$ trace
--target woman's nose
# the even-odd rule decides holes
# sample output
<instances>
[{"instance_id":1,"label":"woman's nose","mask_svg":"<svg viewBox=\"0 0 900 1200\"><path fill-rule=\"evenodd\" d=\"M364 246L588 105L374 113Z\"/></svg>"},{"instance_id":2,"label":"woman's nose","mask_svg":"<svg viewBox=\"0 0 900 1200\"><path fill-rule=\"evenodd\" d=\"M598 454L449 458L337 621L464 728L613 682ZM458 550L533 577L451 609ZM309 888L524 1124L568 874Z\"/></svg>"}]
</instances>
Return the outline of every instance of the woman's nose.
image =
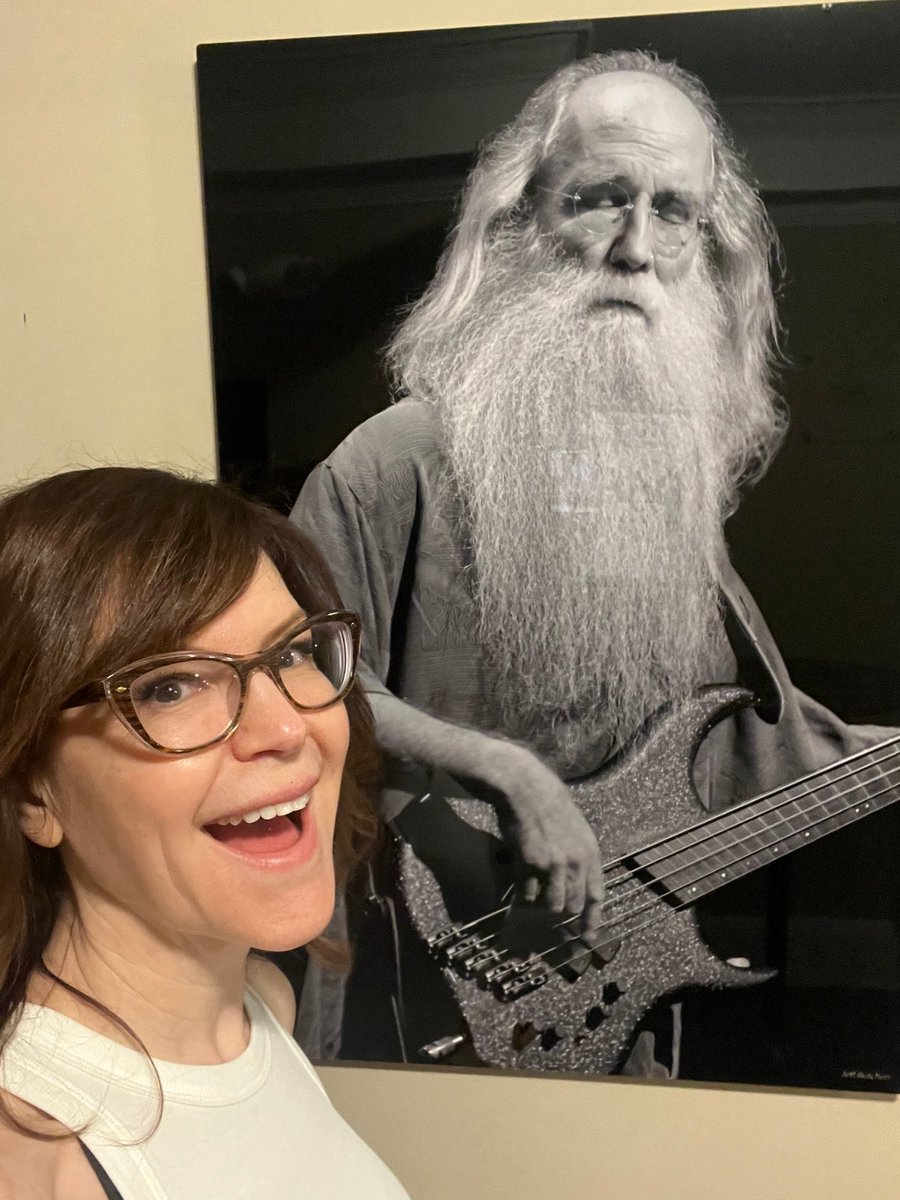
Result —
<instances>
[{"instance_id":1,"label":"woman's nose","mask_svg":"<svg viewBox=\"0 0 900 1200\"><path fill-rule=\"evenodd\" d=\"M233 751L240 758L249 758L261 753L287 754L302 747L309 731L306 715L296 709L265 669L257 668L248 679L242 714L237 728L231 739Z\"/></svg>"}]
</instances>

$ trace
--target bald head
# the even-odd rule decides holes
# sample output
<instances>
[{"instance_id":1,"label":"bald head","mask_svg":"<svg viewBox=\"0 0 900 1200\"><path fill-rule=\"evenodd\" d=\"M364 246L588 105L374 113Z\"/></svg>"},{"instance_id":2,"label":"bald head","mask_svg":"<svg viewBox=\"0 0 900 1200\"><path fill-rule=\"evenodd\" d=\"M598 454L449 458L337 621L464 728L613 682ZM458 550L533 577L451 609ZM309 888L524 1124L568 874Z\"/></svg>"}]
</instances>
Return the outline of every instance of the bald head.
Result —
<instances>
[{"instance_id":1,"label":"bald head","mask_svg":"<svg viewBox=\"0 0 900 1200\"><path fill-rule=\"evenodd\" d=\"M583 81L574 91L568 103L563 123L563 142L588 146L607 137L648 138L683 156L686 166L708 171L711 152L711 137L703 118L691 100L676 86L665 79L640 71L617 71L595 76Z\"/></svg>"},{"instance_id":2,"label":"bald head","mask_svg":"<svg viewBox=\"0 0 900 1200\"><path fill-rule=\"evenodd\" d=\"M643 71L613 71L586 79L575 88L566 107L557 143L541 174L547 185L539 191L538 210L542 226L555 236L560 245L590 268L606 265L624 273L654 273L663 285L686 274L696 254L695 222L708 200L712 182L712 137L703 117L690 99L671 82ZM634 202L630 213L604 237L587 227L575 198L602 181L616 181ZM667 215L676 223L685 219L694 223L689 237L672 252L658 234Z\"/></svg>"}]
</instances>

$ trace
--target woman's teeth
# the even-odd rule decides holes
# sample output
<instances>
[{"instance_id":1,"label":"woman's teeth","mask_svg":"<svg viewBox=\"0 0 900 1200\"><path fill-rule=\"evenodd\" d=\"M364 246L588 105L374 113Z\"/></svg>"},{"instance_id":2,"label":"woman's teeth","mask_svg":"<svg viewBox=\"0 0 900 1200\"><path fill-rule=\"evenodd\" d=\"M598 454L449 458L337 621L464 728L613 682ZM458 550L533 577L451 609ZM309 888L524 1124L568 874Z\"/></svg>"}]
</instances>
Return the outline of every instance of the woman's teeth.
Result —
<instances>
[{"instance_id":1,"label":"woman's teeth","mask_svg":"<svg viewBox=\"0 0 900 1200\"><path fill-rule=\"evenodd\" d=\"M276 817L287 816L294 812L302 810L308 805L310 797L308 793L292 801L273 806L266 806L232 818L226 818L213 822L211 824L236 826L242 823L254 823L261 819L270 820Z\"/></svg>"}]
</instances>

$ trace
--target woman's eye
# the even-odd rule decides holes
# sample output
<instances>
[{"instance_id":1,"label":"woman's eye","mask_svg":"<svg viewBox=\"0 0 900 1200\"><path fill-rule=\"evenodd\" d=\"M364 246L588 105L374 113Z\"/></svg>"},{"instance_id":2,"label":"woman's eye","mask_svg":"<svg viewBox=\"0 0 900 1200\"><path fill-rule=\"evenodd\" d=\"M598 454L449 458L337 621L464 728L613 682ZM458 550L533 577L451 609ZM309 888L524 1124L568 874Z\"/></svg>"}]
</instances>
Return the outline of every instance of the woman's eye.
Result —
<instances>
[{"instance_id":1,"label":"woman's eye","mask_svg":"<svg viewBox=\"0 0 900 1200\"><path fill-rule=\"evenodd\" d=\"M314 645L311 639L292 643L283 649L280 656L279 665L281 669L290 669L313 664Z\"/></svg>"},{"instance_id":2,"label":"woman's eye","mask_svg":"<svg viewBox=\"0 0 900 1200\"><path fill-rule=\"evenodd\" d=\"M145 704L172 705L181 703L195 696L209 685L199 674L180 674L167 676L145 681L138 681L133 687L133 697L136 703Z\"/></svg>"}]
</instances>

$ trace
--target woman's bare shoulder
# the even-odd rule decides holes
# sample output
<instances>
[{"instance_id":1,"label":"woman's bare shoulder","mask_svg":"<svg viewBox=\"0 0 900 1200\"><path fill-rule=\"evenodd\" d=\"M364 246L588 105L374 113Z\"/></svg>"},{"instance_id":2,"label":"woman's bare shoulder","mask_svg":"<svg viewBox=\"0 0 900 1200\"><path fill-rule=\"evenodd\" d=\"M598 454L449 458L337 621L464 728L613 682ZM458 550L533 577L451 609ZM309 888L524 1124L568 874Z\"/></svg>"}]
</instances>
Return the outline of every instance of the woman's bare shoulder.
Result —
<instances>
[{"instance_id":1,"label":"woman's bare shoulder","mask_svg":"<svg viewBox=\"0 0 900 1200\"><path fill-rule=\"evenodd\" d=\"M254 953L247 958L246 975L248 984L256 991L278 1021L287 1032L292 1034L296 1016L296 1000L291 983L283 973L273 962Z\"/></svg>"},{"instance_id":2,"label":"woman's bare shoulder","mask_svg":"<svg viewBox=\"0 0 900 1200\"><path fill-rule=\"evenodd\" d=\"M105 1200L105 1194L74 1136L54 1137L39 1137L18 1128L7 1113L0 1111L0 1200ZM62 1126L30 1105L3 1092L4 1104L15 1118L28 1128L43 1134L62 1132Z\"/></svg>"}]
</instances>

